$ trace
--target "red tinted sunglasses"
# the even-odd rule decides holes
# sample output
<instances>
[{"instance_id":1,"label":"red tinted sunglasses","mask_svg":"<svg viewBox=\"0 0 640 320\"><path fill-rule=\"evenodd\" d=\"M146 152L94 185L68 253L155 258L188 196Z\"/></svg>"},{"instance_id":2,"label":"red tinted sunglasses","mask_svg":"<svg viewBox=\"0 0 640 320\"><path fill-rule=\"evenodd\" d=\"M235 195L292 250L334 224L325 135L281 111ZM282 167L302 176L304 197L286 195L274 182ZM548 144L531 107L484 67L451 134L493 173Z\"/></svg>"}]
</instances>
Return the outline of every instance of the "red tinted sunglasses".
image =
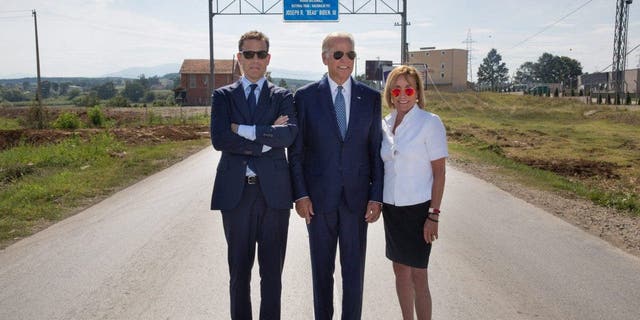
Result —
<instances>
[{"instance_id":1,"label":"red tinted sunglasses","mask_svg":"<svg viewBox=\"0 0 640 320\"><path fill-rule=\"evenodd\" d=\"M405 87L404 91L407 96L413 96L416 92L416 90L414 88L410 87L406 88ZM399 97L402 92L402 89L398 88L396 88L391 90L391 94L395 97Z\"/></svg>"}]
</instances>

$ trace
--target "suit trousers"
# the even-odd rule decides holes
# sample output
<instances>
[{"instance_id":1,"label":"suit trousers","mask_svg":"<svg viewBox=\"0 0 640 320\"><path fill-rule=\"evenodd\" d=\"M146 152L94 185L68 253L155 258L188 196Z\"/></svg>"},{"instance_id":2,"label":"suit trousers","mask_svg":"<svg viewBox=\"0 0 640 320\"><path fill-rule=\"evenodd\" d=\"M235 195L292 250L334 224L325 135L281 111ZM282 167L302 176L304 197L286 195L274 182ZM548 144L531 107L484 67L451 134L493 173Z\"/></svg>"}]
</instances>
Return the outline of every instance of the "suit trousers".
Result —
<instances>
[{"instance_id":1,"label":"suit trousers","mask_svg":"<svg viewBox=\"0 0 640 320\"><path fill-rule=\"evenodd\" d=\"M222 211L224 231L228 246L228 259L230 278L230 303L231 319L238 320L248 320L252 319L250 291L251 275L257 245L261 290L260 320L280 319L281 303L281 277L285 258L290 210L284 209L274 209L267 207L263 194L258 184L245 184L240 204L235 209Z\"/></svg>"},{"instance_id":2,"label":"suit trousers","mask_svg":"<svg viewBox=\"0 0 640 320\"><path fill-rule=\"evenodd\" d=\"M313 216L308 228L311 256L314 299L314 312L316 320L330 320L333 316L333 293L335 262L337 245L339 242L343 294L342 301L342 320L361 320L363 293L363 288L366 252L367 223L365 219L366 203L358 213L349 209L343 196L336 211L317 213Z\"/></svg>"}]
</instances>

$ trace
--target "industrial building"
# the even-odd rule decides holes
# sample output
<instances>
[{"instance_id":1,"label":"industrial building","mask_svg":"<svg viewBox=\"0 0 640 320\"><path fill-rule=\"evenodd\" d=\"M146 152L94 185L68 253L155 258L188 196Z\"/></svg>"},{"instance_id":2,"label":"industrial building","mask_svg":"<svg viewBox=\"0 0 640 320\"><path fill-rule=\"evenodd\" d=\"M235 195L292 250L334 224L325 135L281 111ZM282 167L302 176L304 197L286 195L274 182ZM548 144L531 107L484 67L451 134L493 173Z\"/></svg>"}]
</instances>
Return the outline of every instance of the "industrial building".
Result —
<instances>
[{"instance_id":1,"label":"industrial building","mask_svg":"<svg viewBox=\"0 0 640 320\"><path fill-rule=\"evenodd\" d=\"M425 48L427 49L416 51L410 51L408 54L408 64L425 64L427 68L427 79L425 79L428 85L428 89L435 85L439 90L455 92L463 91L468 88L467 82L468 56L468 51L463 49L445 49Z\"/></svg>"}]
</instances>

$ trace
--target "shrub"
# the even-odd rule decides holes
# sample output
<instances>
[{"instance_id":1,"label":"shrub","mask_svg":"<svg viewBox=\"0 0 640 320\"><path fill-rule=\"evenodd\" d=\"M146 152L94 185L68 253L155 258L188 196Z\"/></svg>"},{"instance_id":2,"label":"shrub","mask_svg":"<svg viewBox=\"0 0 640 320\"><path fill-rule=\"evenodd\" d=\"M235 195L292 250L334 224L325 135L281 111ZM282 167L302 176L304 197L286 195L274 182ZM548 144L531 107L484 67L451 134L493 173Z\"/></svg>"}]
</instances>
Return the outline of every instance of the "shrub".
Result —
<instances>
[{"instance_id":1,"label":"shrub","mask_svg":"<svg viewBox=\"0 0 640 320\"><path fill-rule=\"evenodd\" d=\"M75 105L81 107L86 107L93 106L99 104L100 100L95 92L91 92L88 94L80 95L72 100Z\"/></svg>"},{"instance_id":2,"label":"shrub","mask_svg":"<svg viewBox=\"0 0 640 320\"><path fill-rule=\"evenodd\" d=\"M71 130L79 128L81 124L81 122L77 114L70 112L62 112L58 117L53 123L53 127L59 129L71 129Z\"/></svg>"},{"instance_id":3,"label":"shrub","mask_svg":"<svg viewBox=\"0 0 640 320\"><path fill-rule=\"evenodd\" d=\"M79 96L81 93L80 89L74 88L68 92L68 96L69 100L72 100Z\"/></svg>"},{"instance_id":4,"label":"shrub","mask_svg":"<svg viewBox=\"0 0 640 320\"><path fill-rule=\"evenodd\" d=\"M13 104L9 101L4 100L0 100L0 108L4 108L13 107Z\"/></svg>"},{"instance_id":5,"label":"shrub","mask_svg":"<svg viewBox=\"0 0 640 320\"><path fill-rule=\"evenodd\" d=\"M94 106L88 110L88 117L91 125L95 127L101 127L104 125L105 121L105 117L101 107L99 106Z\"/></svg>"},{"instance_id":6,"label":"shrub","mask_svg":"<svg viewBox=\"0 0 640 320\"><path fill-rule=\"evenodd\" d=\"M118 95L113 98L109 99L106 104L109 107L130 107L129 101L123 96L122 95Z\"/></svg>"},{"instance_id":7,"label":"shrub","mask_svg":"<svg viewBox=\"0 0 640 320\"><path fill-rule=\"evenodd\" d=\"M176 103L175 99L173 95L168 95L165 100L165 105L170 106L174 106Z\"/></svg>"},{"instance_id":8,"label":"shrub","mask_svg":"<svg viewBox=\"0 0 640 320\"><path fill-rule=\"evenodd\" d=\"M156 95L151 91L147 91L144 95L143 99L145 103L146 102L152 102L156 99Z\"/></svg>"},{"instance_id":9,"label":"shrub","mask_svg":"<svg viewBox=\"0 0 640 320\"><path fill-rule=\"evenodd\" d=\"M48 125L49 113L46 107L40 107L37 105L32 105L29 109L26 119L26 126L30 128L44 129Z\"/></svg>"}]
</instances>

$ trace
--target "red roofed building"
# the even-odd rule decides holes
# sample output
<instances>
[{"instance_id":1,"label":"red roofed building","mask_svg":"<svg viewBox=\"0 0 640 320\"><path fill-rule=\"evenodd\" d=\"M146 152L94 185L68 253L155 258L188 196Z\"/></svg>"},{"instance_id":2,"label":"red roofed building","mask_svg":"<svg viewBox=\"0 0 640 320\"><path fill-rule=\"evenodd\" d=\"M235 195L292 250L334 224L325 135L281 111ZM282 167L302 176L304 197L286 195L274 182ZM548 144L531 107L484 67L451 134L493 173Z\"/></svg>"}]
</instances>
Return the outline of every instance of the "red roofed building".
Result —
<instances>
[{"instance_id":1,"label":"red roofed building","mask_svg":"<svg viewBox=\"0 0 640 320\"><path fill-rule=\"evenodd\" d=\"M209 59L185 59L180 69L180 87L176 89L176 98L182 98L182 105L210 105L211 92L209 90L208 86L210 67ZM217 88L230 84L238 80L242 74L236 60L215 60L215 80L214 84L216 89Z\"/></svg>"}]
</instances>

